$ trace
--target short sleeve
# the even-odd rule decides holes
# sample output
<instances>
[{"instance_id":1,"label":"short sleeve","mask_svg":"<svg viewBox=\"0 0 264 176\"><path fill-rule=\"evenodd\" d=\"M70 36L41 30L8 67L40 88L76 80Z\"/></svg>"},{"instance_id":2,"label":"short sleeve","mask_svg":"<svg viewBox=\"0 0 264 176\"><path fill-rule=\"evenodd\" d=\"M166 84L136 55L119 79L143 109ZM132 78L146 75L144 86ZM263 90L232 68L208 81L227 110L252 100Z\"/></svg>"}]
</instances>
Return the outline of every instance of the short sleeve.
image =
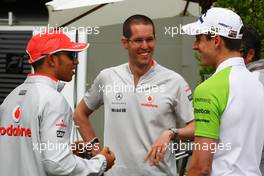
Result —
<instances>
[{"instance_id":1,"label":"short sleeve","mask_svg":"<svg viewBox=\"0 0 264 176\"><path fill-rule=\"evenodd\" d=\"M86 93L85 94L83 99L85 103L89 109L94 110L100 107L103 103L103 92L105 88L103 83L102 76L102 71L96 78L93 82L89 87Z\"/></svg>"},{"instance_id":2,"label":"short sleeve","mask_svg":"<svg viewBox=\"0 0 264 176\"><path fill-rule=\"evenodd\" d=\"M194 109L195 121L195 136L207 137L214 139L219 139L220 133L221 117L226 108L228 102L229 96L229 78L231 67L228 67L216 73L197 87L194 93L193 105Z\"/></svg>"},{"instance_id":3,"label":"short sleeve","mask_svg":"<svg viewBox=\"0 0 264 176\"><path fill-rule=\"evenodd\" d=\"M194 93L193 103L195 119L195 136L208 137L208 138L217 139L219 138L220 128L220 116L219 111L220 107L218 107L217 99L216 98L214 94L210 91L203 87L197 87Z\"/></svg>"},{"instance_id":4,"label":"short sleeve","mask_svg":"<svg viewBox=\"0 0 264 176\"><path fill-rule=\"evenodd\" d=\"M194 118L192 104L192 93L191 89L187 83L183 78L181 78L178 83L179 85L179 87L177 91L176 98L175 106L174 108L177 115L179 117L186 123L192 121Z\"/></svg>"}]
</instances>

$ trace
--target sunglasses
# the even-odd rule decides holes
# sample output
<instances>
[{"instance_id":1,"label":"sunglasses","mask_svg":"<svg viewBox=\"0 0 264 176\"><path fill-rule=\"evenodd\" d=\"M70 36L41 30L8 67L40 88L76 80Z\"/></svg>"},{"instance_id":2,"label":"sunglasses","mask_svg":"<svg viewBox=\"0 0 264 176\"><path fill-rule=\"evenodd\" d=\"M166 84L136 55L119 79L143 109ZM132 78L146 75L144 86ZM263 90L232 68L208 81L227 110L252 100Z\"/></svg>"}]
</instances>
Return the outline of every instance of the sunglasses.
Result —
<instances>
[{"instance_id":1,"label":"sunglasses","mask_svg":"<svg viewBox=\"0 0 264 176\"><path fill-rule=\"evenodd\" d=\"M70 60L73 60L77 59L78 55L78 53L77 52L69 51L61 51L53 54L55 55L59 55L63 54L67 56Z\"/></svg>"}]
</instances>

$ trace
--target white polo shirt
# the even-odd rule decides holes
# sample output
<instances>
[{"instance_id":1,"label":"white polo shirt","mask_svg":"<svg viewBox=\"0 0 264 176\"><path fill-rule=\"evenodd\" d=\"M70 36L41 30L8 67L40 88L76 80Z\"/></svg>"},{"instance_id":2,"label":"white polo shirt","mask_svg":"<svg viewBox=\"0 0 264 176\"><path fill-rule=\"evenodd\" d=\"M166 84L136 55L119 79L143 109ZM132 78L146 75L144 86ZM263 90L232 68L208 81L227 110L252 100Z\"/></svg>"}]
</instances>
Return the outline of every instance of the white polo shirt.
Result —
<instances>
[{"instance_id":1,"label":"white polo shirt","mask_svg":"<svg viewBox=\"0 0 264 176\"><path fill-rule=\"evenodd\" d=\"M212 176L261 176L259 168L264 140L263 134L264 120L263 116L264 112L264 94L263 87L256 76L249 72L245 66L243 58L235 57L227 60L220 64L214 74L209 79L205 81L196 88L193 101L196 125L195 136L198 136L210 138L218 140L217 147L213 146L215 149L212 168Z\"/></svg>"},{"instance_id":2,"label":"white polo shirt","mask_svg":"<svg viewBox=\"0 0 264 176\"><path fill-rule=\"evenodd\" d=\"M158 167L152 167L148 164L144 162L144 157L156 139L160 136L163 131L172 127L176 127L176 118L180 118L187 122L193 121L193 111L191 103L191 91L188 85L180 75L155 63L149 71L141 77L136 88L134 86L134 79L129 67L128 63L103 70L96 78L86 94L84 100L90 110L94 110L104 103L105 117L105 124L104 137L105 145L110 147L115 153L117 158L116 162L112 169L106 173L107 175L118 176L175 176L176 172L176 166L174 153L168 150L164 160Z\"/></svg>"}]
</instances>

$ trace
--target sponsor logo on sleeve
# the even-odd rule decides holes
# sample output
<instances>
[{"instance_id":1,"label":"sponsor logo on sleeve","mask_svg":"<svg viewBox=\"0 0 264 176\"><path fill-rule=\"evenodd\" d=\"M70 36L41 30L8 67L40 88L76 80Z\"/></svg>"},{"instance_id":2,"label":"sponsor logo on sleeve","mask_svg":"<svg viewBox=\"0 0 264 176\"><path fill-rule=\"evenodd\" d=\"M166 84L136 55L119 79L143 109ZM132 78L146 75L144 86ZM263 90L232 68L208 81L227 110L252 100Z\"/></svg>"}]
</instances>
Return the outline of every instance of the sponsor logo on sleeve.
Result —
<instances>
[{"instance_id":1,"label":"sponsor logo on sleeve","mask_svg":"<svg viewBox=\"0 0 264 176\"><path fill-rule=\"evenodd\" d=\"M211 99L207 98L195 98L194 101L197 102L206 103L211 104Z\"/></svg>"},{"instance_id":2,"label":"sponsor logo on sleeve","mask_svg":"<svg viewBox=\"0 0 264 176\"><path fill-rule=\"evenodd\" d=\"M27 91L28 90L21 90L21 92L20 90L18 95L26 95Z\"/></svg>"},{"instance_id":3,"label":"sponsor logo on sleeve","mask_svg":"<svg viewBox=\"0 0 264 176\"><path fill-rule=\"evenodd\" d=\"M66 131L58 130L56 132L57 137L62 138L64 136L65 132Z\"/></svg>"},{"instance_id":4,"label":"sponsor logo on sleeve","mask_svg":"<svg viewBox=\"0 0 264 176\"><path fill-rule=\"evenodd\" d=\"M197 109L199 108L194 108L194 113L206 114L210 114L210 110L206 109L201 109L203 108Z\"/></svg>"},{"instance_id":5,"label":"sponsor logo on sleeve","mask_svg":"<svg viewBox=\"0 0 264 176\"><path fill-rule=\"evenodd\" d=\"M191 101L193 100L193 97L191 93L189 96L188 94L188 100Z\"/></svg>"},{"instance_id":6,"label":"sponsor logo on sleeve","mask_svg":"<svg viewBox=\"0 0 264 176\"><path fill-rule=\"evenodd\" d=\"M193 98L191 89L188 85L185 87L185 91L187 95L188 100L191 101L192 101Z\"/></svg>"},{"instance_id":7,"label":"sponsor logo on sleeve","mask_svg":"<svg viewBox=\"0 0 264 176\"><path fill-rule=\"evenodd\" d=\"M200 122L209 123L210 121L206 119L195 119L196 122Z\"/></svg>"},{"instance_id":8,"label":"sponsor logo on sleeve","mask_svg":"<svg viewBox=\"0 0 264 176\"><path fill-rule=\"evenodd\" d=\"M62 127L66 128L67 127L67 123L66 125L64 119L59 119L56 124L57 127Z\"/></svg>"}]
</instances>

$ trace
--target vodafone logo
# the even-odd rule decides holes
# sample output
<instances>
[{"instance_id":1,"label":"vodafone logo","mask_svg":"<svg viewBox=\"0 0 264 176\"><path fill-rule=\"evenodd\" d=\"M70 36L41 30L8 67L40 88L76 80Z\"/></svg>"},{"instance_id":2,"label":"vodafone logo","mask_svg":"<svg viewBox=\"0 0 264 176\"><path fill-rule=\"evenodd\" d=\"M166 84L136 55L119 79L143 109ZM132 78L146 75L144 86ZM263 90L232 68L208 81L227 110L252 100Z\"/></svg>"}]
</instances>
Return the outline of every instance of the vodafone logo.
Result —
<instances>
[{"instance_id":1,"label":"vodafone logo","mask_svg":"<svg viewBox=\"0 0 264 176\"><path fill-rule=\"evenodd\" d=\"M152 103L153 101L153 96L150 96L150 95L146 97L146 101L149 103Z\"/></svg>"},{"instance_id":2,"label":"vodafone logo","mask_svg":"<svg viewBox=\"0 0 264 176\"><path fill-rule=\"evenodd\" d=\"M153 96L149 95L145 98L145 99L147 103L143 103L140 105L147 107L158 108L158 105L154 104L153 103L154 99Z\"/></svg>"},{"instance_id":3,"label":"vodafone logo","mask_svg":"<svg viewBox=\"0 0 264 176\"><path fill-rule=\"evenodd\" d=\"M21 110L20 106L16 106L13 111L12 114L13 120L17 123L20 121L21 115L22 110Z\"/></svg>"},{"instance_id":4,"label":"vodafone logo","mask_svg":"<svg viewBox=\"0 0 264 176\"><path fill-rule=\"evenodd\" d=\"M25 137L31 137L31 129L20 126L20 124L10 124L6 127L7 126L0 126L0 136L8 136ZM12 116L13 120L17 123L20 121L21 117L22 110L20 106L16 106L13 110L12 112Z\"/></svg>"},{"instance_id":5,"label":"vodafone logo","mask_svg":"<svg viewBox=\"0 0 264 176\"><path fill-rule=\"evenodd\" d=\"M13 126L13 124L11 124L7 127L3 127L5 126L1 127L0 125L0 135L3 136L15 136L20 137L24 136L25 137L31 137L31 129L29 128L20 127L20 125L16 126Z\"/></svg>"}]
</instances>

